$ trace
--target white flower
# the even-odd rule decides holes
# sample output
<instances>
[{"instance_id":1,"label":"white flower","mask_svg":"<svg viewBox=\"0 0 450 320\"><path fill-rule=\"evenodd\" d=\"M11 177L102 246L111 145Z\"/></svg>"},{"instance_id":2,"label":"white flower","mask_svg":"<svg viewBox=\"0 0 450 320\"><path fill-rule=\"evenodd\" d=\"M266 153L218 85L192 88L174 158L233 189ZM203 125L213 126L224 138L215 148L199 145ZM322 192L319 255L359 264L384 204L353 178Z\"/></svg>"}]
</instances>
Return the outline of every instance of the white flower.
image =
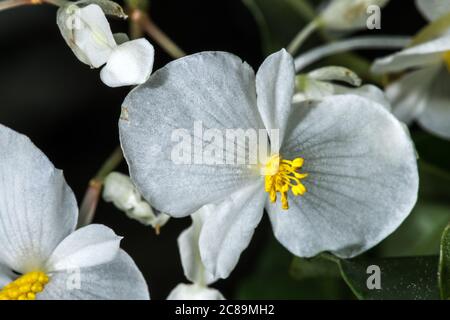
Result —
<instances>
[{"instance_id":1,"label":"white flower","mask_svg":"<svg viewBox=\"0 0 450 320\"><path fill-rule=\"evenodd\" d=\"M225 300L223 296L218 290L207 287L218 279L206 270L201 259L199 244L199 239L203 226L204 221L209 213L206 206L195 213L191 215L193 222L191 226L182 232L178 239L178 245L185 277L193 283L191 284L179 284L172 290L167 299L170 300Z\"/></svg>"},{"instance_id":2,"label":"white flower","mask_svg":"<svg viewBox=\"0 0 450 320\"><path fill-rule=\"evenodd\" d=\"M409 124L415 120L426 130L443 138L450 139L450 91L448 87L450 80L450 35L448 34L435 39L409 48L381 59L376 60L373 66L373 71L377 73L386 73L410 71L386 88L386 93L392 104L394 114L402 121Z\"/></svg>"},{"instance_id":3,"label":"white flower","mask_svg":"<svg viewBox=\"0 0 450 320\"><path fill-rule=\"evenodd\" d=\"M160 228L166 224L171 217L163 213L155 214L152 208L141 196L129 177L128 176L118 172L112 172L105 178L103 193L103 199L108 202L112 202L118 209L126 213L128 217L134 219L147 226L150 225L159 233Z\"/></svg>"},{"instance_id":4,"label":"white flower","mask_svg":"<svg viewBox=\"0 0 450 320\"><path fill-rule=\"evenodd\" d=\"M111 87L115 87L140 84L146 81L150 75L153 67L154 57L154 47L145 39L140 39L122 42L125 40L122 34L113 35L104 12L100 6L96 4L89 4L85 6L85 2L81 1L64 6L59 9L57 15L57 21L61 32L66 42L80 61L94 68L98 68L106 64L101 71L101 80L107 85Z\"/></svg>"},{"instance_id":5,"label":"white flower","mask_svg":"<svg viewBox=\"0 0 450 320\"><path fill-rule=\"evenodd\" d=\"M145 198L156 208L176 217L182 217L193 213L206 204L212 213L205 220L200 236L200 252L207 270L215 276L227 277L238 261L240 254L248 245L265 209L269 213L275 236L287 249L297 256L310 257L324 251L330 251L341 257L352 257L374 246L397 228L410 212L416 201L418 188L418 173L413 145L399 121L379 103L353 94L333 95L317 101L308 101L296 106L291 105L295 83L294 59L283 50L268 57L255 75L251 67L232 54L220 52L204 52L176 60L154 73L146 83L133 90L124 101L123 110L128 115L120 120L120 137L132 180ZM202 120L204 127L223 131L232 128L263 130L270 136L274 129L279 129L280 148L256 166L244 164L176 164L171 159L173 129L180 128L192 131L194 121ZM228 151L218 140L202 142L222 149L224 158ZM237 145L234 151L247 148L245 141L238 139L232 142ZM191 133L192 141L199 138Z\"/></svg>"},{"instance_id":6,"label":"white flower","mask_svg":"<svg viewBox=\"0 0 450 320\"><path fill-rule=\"evenodd\" d=\"M46 157L28 138L5 127L0 125L0 209L0 289L0 299L149 299L149 294L144 278L131 258L118 247L121 239L110 229L101 225L90 225L75 231L78 213L76 201L72 191L66 183L61 171L56 169Z\"/></svg>"},{"instance_id":7,"label":"white flower","mask_svg":"<svg viewBox=\"0 0 450 320\"><path fill-rule=\"evenodd\" d=\"M327 29L342 31L352 30L365 28L367 20L369 16L368 7L375 5L381 8L385 6L390 0L332 0L328 6L323 10L319 18L320 20Z\"/></svg>"},{"instance_id":8,"label":"white flower","mask_svg":"<svg viewBox=\"0 0 450 320\"><path fill-rule=\"evenodd\" d=\"M435 20L445 15L446 14L450 13L450 1L448 0L416 0L416 5L425 18L431 21Z\"/></svg>"}]
</instances>

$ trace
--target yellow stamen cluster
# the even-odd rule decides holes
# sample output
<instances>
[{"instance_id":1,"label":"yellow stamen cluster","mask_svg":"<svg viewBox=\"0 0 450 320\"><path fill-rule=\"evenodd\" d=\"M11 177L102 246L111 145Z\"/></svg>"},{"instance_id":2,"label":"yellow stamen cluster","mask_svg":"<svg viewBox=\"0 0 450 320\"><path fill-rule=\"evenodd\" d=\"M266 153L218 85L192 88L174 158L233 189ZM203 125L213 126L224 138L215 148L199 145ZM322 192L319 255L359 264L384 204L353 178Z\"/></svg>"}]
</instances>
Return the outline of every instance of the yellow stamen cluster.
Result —
<instances>
[{"instance_id":1,"label":"yellow stamen cluster","mask_svg":"<svg viewBox=\"0 0 450 320\"><path fill-rule=\"evenodd\" d=\"M287 196L289 190L296 196L303 195L307 190L300 180L309 176L305 173L296 172L302 167L304 162L304 158L298 158L291 160L282 159L281 155L273 155L265 165L265 191L269 193L271 202L276 202L277 196L277 192L281 194L282 209L287 210L289 207Z\"/></svg>"},{"instance_id":2,"label":"yellow stamen cluster","mask_svg":"<svg viewBox=\"0 0 450 320\"><path fill-rule=\"evenodd\" d=\"M443 57L444 62L446 65L449 72L450 72L450 51L447 51L447 52L443 54L442 59Z\"/></svg>"},{"instance_id":3,"label":"yellow stamen cluster","mask_svg":"<svg viewBox=\"0 0 450 320\"><path fill-rule=\"evenodd\" d=\"M39 292L42 292L45 286L49 282L49 278L44 272L36 271L25 274L14 281L10 283L0 290L0 300L35 300L36 296Z\"/></svg>"}]
</instances>

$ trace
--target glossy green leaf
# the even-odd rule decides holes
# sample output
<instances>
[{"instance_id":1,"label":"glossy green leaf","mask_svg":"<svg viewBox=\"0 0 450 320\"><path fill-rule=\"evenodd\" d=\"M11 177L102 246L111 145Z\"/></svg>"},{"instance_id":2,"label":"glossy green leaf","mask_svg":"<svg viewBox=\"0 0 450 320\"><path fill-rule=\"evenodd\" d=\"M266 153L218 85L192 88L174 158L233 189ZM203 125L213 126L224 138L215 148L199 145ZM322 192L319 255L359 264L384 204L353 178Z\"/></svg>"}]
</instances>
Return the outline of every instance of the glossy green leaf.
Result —
<instances>
[{"instance_id":1,"label":"glossy green leaf","mask_svg":"<svg viewBox=\"0 0 450 320\"><path fill-rule=\"evenodd\" d=\"M440 254L439 267L439 283L441 298L446 300L450 300L450 225L448 225L444 231L442 237Z\"/></svg>"},{"instance_id":2,"label":"glossy green leaf","mask_svg":"<svg viewBox=\"0 0 450 320\"><path fill-rule=\"evenodd\" d=\"M293 278L297 280L301 280L319 278L321 277L326 278L340 278L340 271L338 266L333 262L325 259L319 258L306 259L304 258L294 257L290 269L290 273Z\"/></svg>"},{"instance_id":3,"label":"glossy green leaf","mask_svg":"<svg viewBox=\"0 0 450 320\"><path fill-rule=\"evenodd\" d=\"M259 27L264 53L267 55L287 46L288 44L295 36L311 19L314 15L314 12L306 11L299 6L305 5L306 10L311 10L306 0L243 0L244 4L248 7L255 19Z\"/></svg>"},{"instance_id":4,"label":"glossy green leaf","mask_svg":"<svg viewBox=\"0 0 450 320\"><path fill-rule=\"evenodd\" d=\"M438 255L441 241L442 232L450 220L450 205L443 205L429 202L421 201L416 206L411 214L399 228L376 248L378 253L382 256L389 257L415 256L430 255Z\"/></svg>"},{"instance_id":5,"label":"glossy green leaf","mask_svg":"<svg viewBox=\"0 0 450 320\"><path fill-rule=\"evenodd\" d=\"M356 296L360 299L392 300L393 299L417 300L438 299L439 293L437 280L438 260L438 256L424 256L422 257L384 258L359 258L348 260L340 260L339 263L343 277ZM377 271L371 270L371 266L379 267L380 289L369 286L376 284L375 279Z\"/></svg>"},{"instance_id":6,"label":"glossy green leaf","mask_svg":"<svg viewBox=\"0 0 450 320\"><path fill-rule=\"evenodd\" d=\"M240 284L234 298L239 299L348 299L355 298L345 283L339 276L339 271L335 265L327 263L332 270L327 276L323 273L314 272L313 265L309 265L308 270L303 270L301 276L290 276L294 272L291 265L293 257L290 253L279 244L276 240L272 239L270 243L265 248L261 250L261 255L255 264L255 269L248 274ZM314 263L319 260L313 259ZM319 263L323 265L323 260Z\"/></svg>"}]
</instances>

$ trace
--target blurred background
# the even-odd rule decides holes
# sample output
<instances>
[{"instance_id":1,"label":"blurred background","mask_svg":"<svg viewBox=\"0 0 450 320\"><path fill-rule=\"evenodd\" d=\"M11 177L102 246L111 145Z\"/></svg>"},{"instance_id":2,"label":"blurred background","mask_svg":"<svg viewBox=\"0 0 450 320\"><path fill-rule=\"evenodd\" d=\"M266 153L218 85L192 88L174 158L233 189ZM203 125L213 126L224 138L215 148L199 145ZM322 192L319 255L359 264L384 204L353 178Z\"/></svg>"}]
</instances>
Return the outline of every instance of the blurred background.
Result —
<instances>
[{"instance_id":1,"label":"blurred background","mask_svg":"<svg viewBox=\"0 0 450 320\"><path fill-rule=\"evenodd\" d=\"M48 5L18 8L0 13L0 123L27 135L51 160L57 167L63 170L80 203L89 181L118 143L118 121L121 104L130 88L113 89L104 86L100 80L98 70L92 70L77 60L62 38L56 24L56 8ZM221 50L235 53L256 69L267 54L286 45L305 24L306 18L295 10L284 0L214 0L183 1L179 0L151 0L149 15L187 54L208 50ZM267 218L263 219L250 246L244 253L239 264L229 279L213 284L228 298L353 298L352 294L342 281L331 272L325 281L316 281L313 276L303 280L296 277L291 255L275 242ZM190 224L190 219L172 219L157 236L153 230L129 219L112 205L101 201L94 222L106 224L125 237L121 245L134 259L149 283L152 299L164 299L179 282L188 282L183 275L176 241L180 232ZM377 248L367 254L405 255L424 234L434 228L436 220L445 225L449 217L441 212L450 197L444 184L439 185L444 170L450 169L449 143L429 136L416 128L412 129L422 158L433 165L421 181L431 181L422 192L419 208L426 207L427 212L433 211L436 216L431 224L421 214L418 222L412 219L407 235L391 240L392 245ZM414 35L425 23L411 1L393 0L382 13L382 30L360 32L362 34L387 34ZM155 70L172 60L156 44ZM267 26L263 34L249 6L257 7ZM113 32L128 32L128 22L111 19ZM427 244L418 243L422 254L435 253L436 239ZM386 52L359 52L363 58L372 59ZM314 36L305 48L322 43L319 36ZM122 164L120 171L127 173L126 165ZM309 1L314 6L321 1ZM427 178L434 172L437 177Z\"/></svg>"}]
</instances>

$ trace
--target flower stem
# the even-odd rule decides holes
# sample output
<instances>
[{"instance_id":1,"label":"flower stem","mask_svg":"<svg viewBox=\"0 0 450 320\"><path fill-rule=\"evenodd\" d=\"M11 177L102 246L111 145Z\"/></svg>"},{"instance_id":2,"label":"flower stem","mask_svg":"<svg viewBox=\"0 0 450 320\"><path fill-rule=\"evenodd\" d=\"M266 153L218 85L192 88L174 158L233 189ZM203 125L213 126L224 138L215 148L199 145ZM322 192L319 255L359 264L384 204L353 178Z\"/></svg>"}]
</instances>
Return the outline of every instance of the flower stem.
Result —
<instances>
[{"instance_id":1,"label":"flower stem","mask_svg":"<svg viewBox=\"0 0 450 320\"><path fill-rule=\"evenodd\" d=\"M348 51L366 49L393 49L402 48L408 45L411 39L409 37L399 36L370 36L366 37L357 37L335 42L318 47L295 58L295 62L296 72L300 71L309 65L325 57Z\"/></svg>"},{"instance_id":2,"label":"flower stem","mask_svg":"<svg viewBox=\"0 0 450 320\"><path fill-rule=\"evenodd\" d=\"M89 185L82 201L79 214L78 223L78 228L85 226L91 223L94 217L97 206L103 185L104 181L108 174L117 168L123 160L123 154L119 145L103 164L97 173L95 177L90 180Z\"/></svg>"},{"instance_id":3,"label":"flower stem","mask_svg":"<svg viewBox=\"0 0 450 320\"><path fill-rule=\"evenodd\" d=\"M289 45L288 44L287 51L292 55L294 55L305 41L313 32L317 30L320 25L320 24L319 20L315 19L314 19L303 28L294 38Z\"/></svg>"},{"instance_id":4,"label":"flower stem","mask_svg":"<svg viewBox=\"0 0 450 320\"><path fill-rule=\"evenodd\" d=\"M187 54L175 44L152 20L149 15L139 9L133 9L131 15L130 13L131 20L141 27L141 29L147 33L153 39L174 59L181 58Z\"/></svg>"}]
</instances>

